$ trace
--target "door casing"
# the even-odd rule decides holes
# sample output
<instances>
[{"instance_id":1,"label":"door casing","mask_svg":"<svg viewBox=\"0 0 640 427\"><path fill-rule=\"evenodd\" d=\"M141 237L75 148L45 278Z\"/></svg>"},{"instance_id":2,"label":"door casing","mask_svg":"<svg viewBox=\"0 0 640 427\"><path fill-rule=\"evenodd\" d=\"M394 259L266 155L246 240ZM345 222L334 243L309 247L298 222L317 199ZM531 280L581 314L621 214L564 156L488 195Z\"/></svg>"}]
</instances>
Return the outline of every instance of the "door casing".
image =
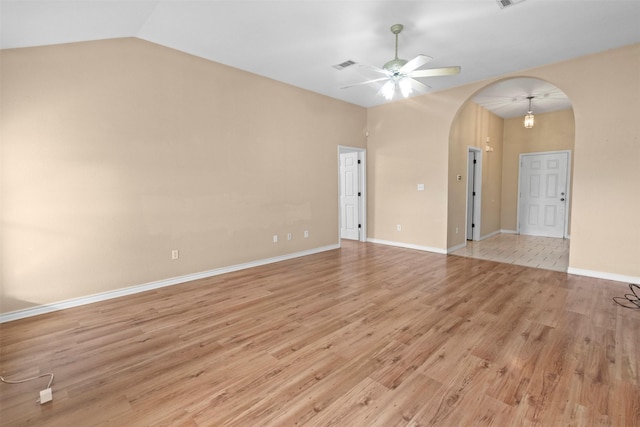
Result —
<instances>
[{"instance_id":1,"label":"door casing","mask_svg":"<svg viewBox=\"0 0 640 427\"><path fill-rule=\"evenodd\" d=\"M468 147L467 164L467 197L466 220L465 233L466 239L476 241L480 240L481 219L482 181L482 150L475 147ZM477 160L474 168L473 159ZM475 190L475 196L471 193Z\"/></svg>"}]
</instances>

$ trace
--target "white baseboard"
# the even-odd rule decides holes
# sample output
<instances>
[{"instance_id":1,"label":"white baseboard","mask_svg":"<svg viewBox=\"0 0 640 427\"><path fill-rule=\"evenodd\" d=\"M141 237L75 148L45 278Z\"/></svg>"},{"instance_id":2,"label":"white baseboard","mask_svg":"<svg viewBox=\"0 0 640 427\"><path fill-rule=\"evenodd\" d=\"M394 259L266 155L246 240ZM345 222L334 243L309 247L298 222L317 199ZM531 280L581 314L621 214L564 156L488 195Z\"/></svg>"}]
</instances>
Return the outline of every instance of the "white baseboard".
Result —
<instances>
[{"instance_id":1,"label":"white baseboard","mask_svg":"<svg viewBox=\"0 0 640 427\"><path fill-rule=\"evenodd\" d=\"M508 234L519 234L517 230L507 230L503 229L499 231L499 233ZM566 239L570 239L570 235L568 235L567 234Z\"/></svg>"},{"instance_id":2,"label":"white baseboard","mask_svg":"<svg viewBox=\"0 0 640 427\"><path fill-rule=\"evenodd\" d=\"M368 238L367 242L386 245L418 250L437 253L441 254L445 254L448 252L445 250L440 248L436 248L417 245L399 242L395 242L391 241L376 239Z\"/></svg>"},{"instance_id":3,"label":"white baseboard","mask_svg":"<svg viewBox=\"0 0 640 427\"><path fill-rule=\"evenodd\" d=\"M228 273L305 256L340 248L340 244L336 244L266 259L249 262L211 270L152 282L144 284L91 295L34 307L6 313L0 314L0 323L3 323L47 313L84 305L128 295L130 295L155 289Z\"/></svg>"},{"instance_id":4,"label":"white baseboard","mask_svg":"<svg viewBox=\"0 0 640 427\"><path fill-rule=\"evenodd\" d=\"M567 273L571 274L584 276L602 279L622 282L640 284L640 277L637 277L597 271L587 270L569 267Z\"/></svg>"},{"instance_id":5,"label":"white baseboard","mask_svg":"<svg viewBox=\"0 0 640 427\"><path fill-rule=\"evenodd\" d=\"M499 234L501 233L501 230L497 230L493 232L483 236L480 236L480 241L484 240Z\"/></svg>"},{"instance_id":6,"label":"white baseboard","mask_svg":"<svg viewBox=\"0 0 640 427\"><path fill-rule=\"evenodd\" d=\"M467 246L467 245L466 241L456 246L447 249L447 253L451 253L455 251L463 248Z\"/></svg>"}]
</instances>

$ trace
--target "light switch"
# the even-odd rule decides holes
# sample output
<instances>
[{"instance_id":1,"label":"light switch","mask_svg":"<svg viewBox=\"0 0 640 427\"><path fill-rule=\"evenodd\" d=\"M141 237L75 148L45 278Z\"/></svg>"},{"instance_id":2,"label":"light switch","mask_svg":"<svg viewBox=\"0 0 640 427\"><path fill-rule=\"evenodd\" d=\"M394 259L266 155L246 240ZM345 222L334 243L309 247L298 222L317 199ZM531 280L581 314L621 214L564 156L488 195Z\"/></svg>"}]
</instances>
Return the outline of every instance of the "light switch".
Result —
<instances>
[{"instance_id":1,"label":"light switch","mask_svg":"<svg viewBox=\"0 0 640 427\"><path fill-rule=\"evenodd\" d=\"M425 187L424 184L418 184L417 186L417 190L420 191L424 191Z\"/></svg>"}]
</instances>

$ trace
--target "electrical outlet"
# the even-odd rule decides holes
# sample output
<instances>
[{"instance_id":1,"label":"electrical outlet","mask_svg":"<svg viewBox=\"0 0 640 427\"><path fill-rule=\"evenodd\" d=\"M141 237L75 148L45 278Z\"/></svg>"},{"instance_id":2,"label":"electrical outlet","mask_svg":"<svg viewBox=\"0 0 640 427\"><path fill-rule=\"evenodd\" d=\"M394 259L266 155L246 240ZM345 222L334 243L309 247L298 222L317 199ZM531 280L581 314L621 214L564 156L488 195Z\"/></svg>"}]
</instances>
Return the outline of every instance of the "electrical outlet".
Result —
<instances>
[{"instance_id":1,"label":"electrical outlet","mask_svg":"<svg viewBox=\"0 0 640 427\"><path fill-rule=\"evenodd\" d=\"M278 241L278 235L273 235L273 243L277 243Z\"/></svg>"},{"instance_id":2,"label":"electrical outlet","mask_svg":"<svg viewBox=\"0 0 640 427\"><path fill-rule=\"evenodd\" d=\"M179 250L176 249L171 251L171 258L172 260L176 260L179 259Z\"/></svg>"},{"instance_id":3,"label":"electrical outlet","mask_svg":"<svg viewBox=\"0 0 640 427\"><path fill-rule=\"evenodd\" d=\"M304 238L308 238L309 236L309 232L310 231L306 230L304 232Z\"/></svg>"},{"instance_id":4,"label":"electrical outlet","mask_svg":"<svg viewBox=\"0 0 640 427\"><path fill-rule=\"evenodd\" d=\"M401 231L402 229L402 227L399 223L397 226L397 231Z\"/></svg>"},{"instance_id":5,"label":"electrical outlet","mask_svg":"<svg viewBox=\"0 0 640 427\"><path fill-rule=\"evenodd\" d=\"M288 241L292 240L292 233L288 233L287 236L287 240L290 240Z\"/></svg>"}]
</instances>

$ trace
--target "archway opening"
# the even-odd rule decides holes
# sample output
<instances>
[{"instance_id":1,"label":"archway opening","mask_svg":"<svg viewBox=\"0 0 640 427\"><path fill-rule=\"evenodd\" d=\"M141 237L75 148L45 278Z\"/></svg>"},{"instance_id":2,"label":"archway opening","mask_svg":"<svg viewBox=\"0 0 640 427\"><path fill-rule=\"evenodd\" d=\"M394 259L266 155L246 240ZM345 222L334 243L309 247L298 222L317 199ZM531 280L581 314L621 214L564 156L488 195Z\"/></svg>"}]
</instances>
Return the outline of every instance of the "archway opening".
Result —
<instances>
[{"instance_id":1,"label":"archway opening","mask_svg":"<svg viewBox=\"0 0 640 427\"><path fill-rule=\"evenodd\" d=\"M501 80L479 90L461 106L452 123L449 140L448 217L447 243L448 253L564 271L568 266L571 207L571 191L573 156L575 141L575 123L572 105L566 94L553 84L536 78L519 77ZM554 181L558 176L526 175L526 180L533 183L526 193L553 196L547 200L523 201L521 183L522 157L557 152L567 153L566 181ZM559 241L549 240L546 232L531 231L522 225L537 221L543 224L551 221L554 208L556 217L563 224L555 224L563 231ZM471 152L480 153L481 173L475 204L473 199L469 161ZM526 260L519 258L519 249L512 244L534 244L542 242L540 251ZM524 118L531 111L534 117L533 127L525 128ZM473 221L470 221L469 212L473 212ZM469 226L478 228L471 232ZM490 248L489 241L496 244Z\"/></svg>"}]
</instances>

